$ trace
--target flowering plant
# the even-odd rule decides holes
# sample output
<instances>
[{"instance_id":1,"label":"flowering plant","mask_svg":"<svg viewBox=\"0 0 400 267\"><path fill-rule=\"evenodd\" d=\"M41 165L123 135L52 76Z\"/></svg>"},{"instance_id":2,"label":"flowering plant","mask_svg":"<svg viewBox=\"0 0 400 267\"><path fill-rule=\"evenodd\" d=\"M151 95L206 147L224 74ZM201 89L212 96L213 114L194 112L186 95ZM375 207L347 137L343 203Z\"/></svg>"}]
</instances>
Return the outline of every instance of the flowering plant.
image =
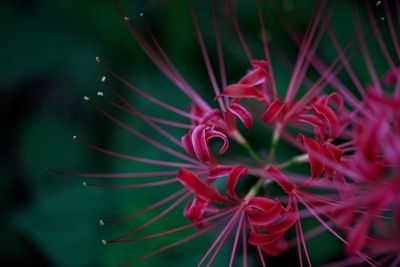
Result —
<instances>
[{"instance_id":1,"label":"flowering plant","mask_svg":"<svg viewBox=\"0 0 400 267\"><path fill-rule=\"evenodd\" d=\"M191 101L189 109L183 110L151 95L131 84L97 58L97 62L115 79L150 103L185 118L186 122L176 121L141 113L103 76L102 81L109 91L97 93L109 106L139 118L166 139L174 148L144 134L122 121L87 97L83 97L93 108L105 117L156 149L175 157L178 161L166 161L123 154L74 138L96 150L115 157L148 164L161 169L148 172L122 173L62 173L90 178L160 178L156 181L114 186L84 182L84 186L137 188L152 187L157 195L157 187L177 183L181 184L181 188L126 218L132 218L170 203L160 213L132 231L109 240L102 240L104 244L151 239L195 228L196 232L121 265L129 265L180 245L208 232L216 233L215 239L197 265L210 266L229 237L234 237L228 266L234 265L240 245L242 249L243 266L247 266L249 246L256 248L261 266L267 266L265 257L275 257L296 246L300 265L313 265L307 249L307 240L327 230L341 242L347 257L333 266L347 266L364 263L374 266L398 266L400 262L400 75L399 62L400 58L399 29L395 16L400 16L400 4L378 1L375 5L383 9L385 24L378 24L371 5L365 4L367 23L361 23L359 13L354 11L355 35L342 47L330 21L336 6L324 0L318 3L305 33L282 21L299 50L296 60L291 64L279 48L271 47L265 28L266 22L261 1L256 2L263 55L252 53L242 30L233 2L229 0L221 2L222 10L227 10L249 64L240 77L227 77L218 13L219 9L213 1L211 12L220 78L217 78L194 8L189 3L189 8L200 49L215 97L215 106L200 96L173 64L144 19L148 39L121 9L121 15L129 30L147 55L159 68ZM190 223L145 236L136 236L140 231L150 226L169 214L173 209L180 209ZM287 88L278 88L273 61L276 57L292 71ZM244 132L252 131L257 123L264 126L262 138L270 138L268 148L262 148L246 139ZM317 51L324 37L329 39L338 56L331 62L326 64ZM352 60L357 53L362 54L370 81L363 85L352 65ZM382 73L375 68L371 53L381 53L387 67ZM314 218L320 225L306 232L301 223L309 217ZM294 153L282 161L282 142L292 146ZM230 147L235 144L241 147L239 155L235 157L229 155ZM184 135L176 136L167 130L172 127L185 130ZM368 45L371 40L377 43L379 50L370 51ZM351 81L351 87L345 85L341 78L345 74ZM302 173L288 171L295 165L301 166ZM379 27L387 27L388 34L384 36ZM311 71L317 74L317 79L308 77ZM113 221L100 220L102 225ZM291 231L295 231L295 238L291 238ZM264 149L269 150L265 155L261 153Z\"/></svg>"}]
</instances>

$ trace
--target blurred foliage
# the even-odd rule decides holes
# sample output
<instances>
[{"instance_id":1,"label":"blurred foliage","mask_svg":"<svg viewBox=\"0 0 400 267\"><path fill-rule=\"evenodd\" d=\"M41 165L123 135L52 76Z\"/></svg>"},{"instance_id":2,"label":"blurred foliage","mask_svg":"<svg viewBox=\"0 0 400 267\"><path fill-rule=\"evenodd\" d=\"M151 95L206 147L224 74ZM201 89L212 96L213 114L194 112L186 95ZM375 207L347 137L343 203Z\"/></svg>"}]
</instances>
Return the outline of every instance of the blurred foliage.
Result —
<instances>
[{"instance_id":1,"label":"blurred foliage","mask_svg":"<svg viewBox=\"0 0 400 267\"><path fill-rule=\"evenodd\" d=\"M96 92L102 89L100 79L105 72L95 64L94 58L98 55L111 67L134 84L173 105L186 108L189 101L154 66L132 39L118 14L114 1L19 0L0 3L0 85L1 113L4 119L1 142L2 151L0 188L2 217L0 221L3 243L0 255L1 266L111 266L131 259L176 240L179 234L136 244L101 245L100 240L124 233L140 225L156 213L108 226L100 227L98 220L128 214L155 201L164 195L164 191L140 190L115 190L83 188L81 178L59 176L47 171L48 167L70 171L80 170L93 171L148 171L147 166L105 156L72 141L71 137L76 134L83 139L115 150L150 158L169 159L169 156L140 141L97 114L81 100L84 95L95 96ZM123 7L138 25L142 25L137 15L142 11L161 43L183 74L200 94L211 101L213 97L190 19L186 1L125 1ZM283 0L274 9L268 8L265 13L269 37L291 60L295 59L297 49L282 26L281 20L288 20L304 30L312 9L312 2ZM191 266L199 259L213 239L212 234L203 238L145 261L140 266ZM249 66L229 20L220 20L224 30L223 40L229 81L236 81ZM262 54L255 3L239 1L239 18L252 49L259 58ZM341 252L336 239L326 233L309 241L310 253L316 264L339 257ZM195 8L213 59L216 51L210 15L210 5L195 1ZM353 34L352 28L341 24L352 23L345 1L338 9L339 20L334 21L341 30L340 38L345 40ZM166 115L159 109L126 90L122 90L125 97L136 107L145 113ZM184 223L180 211L176 209L171 216L143 233L152 233ZM139 120L120 112L115 112L121 120L153 138L161 138ZM245 132L250 141L260 147L267 147L268 134L259 122L252 134ZM275 64L275 73L281 95L289 80L289 75L283 64ZM271 260L271 264L292 264L297 261L295 252L289 251L280 258ZM227 262L230 245L226 245L214 265L223 267ZM304 227L308 229L318 225L314 220L304 221ZM335 57L330 50L322 48L321 53L327 58ZM283 145L280 158L292 148ZM171 185L165 192L173 192L177 185ZM273 61L278 62L274 54Z\"/></svg>"}]
</instances>

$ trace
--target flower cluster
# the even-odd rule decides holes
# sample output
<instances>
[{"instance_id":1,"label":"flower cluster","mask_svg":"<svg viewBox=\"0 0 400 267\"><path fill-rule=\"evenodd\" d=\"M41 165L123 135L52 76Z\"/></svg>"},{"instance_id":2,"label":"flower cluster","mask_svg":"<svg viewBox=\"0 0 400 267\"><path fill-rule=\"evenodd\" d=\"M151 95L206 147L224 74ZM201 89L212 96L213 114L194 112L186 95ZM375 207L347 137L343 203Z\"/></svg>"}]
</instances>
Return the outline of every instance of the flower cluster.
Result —
<instances>
[{"instance_id":1,"label":"flower cluster","mask_svg":"<svg viewBox=\"0 0 400 267\"><path fill-rule=\"evenodd\" d=\"M104 173L74 173L73 175L97 178L148 177L173 177L153 182L123 186L128 188L154 187L178 182L182 185L181 189L129 217L137 216L173 201L170 205L154 218L132 231L103 243L126 242L154 238L195 227L198 232L122 265L128 265L189 241L209 231L218 232L214 241L197 265L211 264L230 235L235 236L229 265L233 266L239 243L243 239L243 265L247 266L247 245L255 246L262 266L266 266L264 256L276 256L297 245L300 267L304 260L311 267L312 261L307 250L307 239L327 230L342 242L347 257L335 266L347 266L364 263L374 266L398 266L400 261L400 46L397 33L399 29L392 14L400 15L400 5L377 1L385 14L385 24L378 25L371 6L366 4L365 8L369 23L365 25L360 23L358 13L354 13L355 35L343 48L333 30L330 20L334 9L326 0L319 3L304 34L283 22L299 49L296 61L288 66L292 73L287 90L277 89L271 55L273 50L267 40L261 3L258 0L258 14L264 55L254 58L241 30L233 3L225 1L238 37L250 64L248 71L229 85L226 78L218 19L215 7L212 14L217 43L218 62L221 75L220 85L218 84L194 9L190 6L193 23L218 107L213 107L201 98L177 70L148 27L151 40L147 40L126 15L121 14L132 35L159 68L192 102L188 112L170 105L133 86L98 60L111 76L150 102L187 119L187 124L143 114L122 97L106 78L101 79L118 102L99 93L106 103L141 119L178 148L174 149L135 130L87 98L84 98L101 114L140 139L180 160L172 162L126 155L87 143L92 148L109 155L151 165L168 167L169 170L135 173L110 174ZM147 236L133 236L138 232L161 219L183 203L182 215L189 220L189 224ZM250 131L258 121L272 137L268 148L251 145L241 131L242 125ZM388 67L382 75L375 69L366 41L372 34ZM337 52L337 58L327 65L317 53L317 49L325 33ZM371 81L364 86L350 63L354 54L361 52ZM282 162L278 160L280 143L290 144L298 153ZM233 160L224 156L233 141L242 147L242 154ZM313 216L321 226L308 232L303 231L302 219ZM186 133L178 138L166 131L163 126L185 129ZM348 88L337 75L342 72L348 75L353 84ZM295 165L303 167L303 174L284 170ZM317 81L310 80L307 75L309 69L319 74ZM218 152L214 150L211 142L214 138L222 141ZM268 189L274 185L281 193L272 195ZM383 36L379 28L388 27L389 37ZM295 243L289 238L291 229L296 233ZM260 156L263 149L268 149L267 156ZM103 186L86 182L86 186ZM300 93L301 88L307 88L306 93ZM112 221L100 221L104 224Z\"/></svg>"}]
</instances>

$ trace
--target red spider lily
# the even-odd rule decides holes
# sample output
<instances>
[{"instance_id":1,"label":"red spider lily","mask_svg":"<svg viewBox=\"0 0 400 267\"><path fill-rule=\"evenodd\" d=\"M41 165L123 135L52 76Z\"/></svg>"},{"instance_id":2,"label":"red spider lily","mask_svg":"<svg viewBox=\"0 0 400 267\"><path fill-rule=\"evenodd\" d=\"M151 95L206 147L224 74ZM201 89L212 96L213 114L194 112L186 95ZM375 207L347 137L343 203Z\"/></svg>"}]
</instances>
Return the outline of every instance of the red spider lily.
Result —
<instances>
[{"instance_id":1,"label":"red spider lily","mask_svg":"<svg viewBox=\"0 0 400 267\"><path fill-rule=\"evenodd\" d=\"M201 180L193 173L185 169L181 169L177 178L187 189L195 194L194 200L188 203L184 211L184 216L189 218L194 223L201 221L210 216L222 211L215 206L210 209L210 204L217 204L236 205L241 213L248 221L247 226L250 230L248 242L253 245L259 247L269 255L276 256L288 248L287 242L283 238L288 229L298 221L296 208L291 201L285 209L279 201L270 199L265 197L256 197L251 194L246 195L244 198L240 199L235 192L235 188L239 178L248 172L242 165L237 165L232 167L229 173L226 184L226 191L227 195L230 199L220 194L215 188ZM200 228L206 226L201 223Z\"/></svg>"},{"instance_id":2,"label":"red spider lily","mask_svg":"<svg viewBox=\"0 0 400 267\"><path fill-rule=\"evenodd\" d=\"M195 227L197 232L124 264L129 265L189 241L207 232L219 230L214 241L197 264L210 266L230 235L234 236L229 266L233 266L240 238L242 242L243 265L247 266L248 244L255 245L262 265L266 266L263 253L269 256L277 256L284 251L297 247L300 267L303 265L303 252L308 266L313 265L307 247L307 239L327 230L341 241L348 258L332 265L337 266L364 263L374 266L391 263L393 267L399 264L400 178L400 81L399 71L400 47L392 14L400 15L400 5L396 2L392 12L387 1L383 3L393 49L388 49L368 4L366 10L370 28L361 24L356 11L353 15L355 22L355 33L342 49L331 24L335 5L329 5L329 1L321 1L312 16L305 33L283 20L282 24L300 50L293 65L280 50L271 48L266 36L261 2L257 1L258 12L264 56L256 60L250 50L240 26L232 1L227 1L226 6L230 12L234 28L249 62L249 70L242 77L231 79L238 82L228 85L218 19L215 5L212 14L221 80L218 84L194 9L189 5L195 31L218 108L214 108L195 91L174 66L143 18L145 28L150 38L146 39L125 14L120 12L130 32L149 57L159 68L192 102L188 111L172 106L132 85L97 59L110 75L134 92L155 105L186 119L184 123L143 114L122 97L120 93L104 78L103 82L110 91L114 101L102 92L98 95L110 106L139 118L169 141L174 148L143 134L85 97L94 109L108 119L131 134L175 159L166 161L139 157L116 152L81 141L96 150L115 157L168 168L167 170L138 173L58 173L93 178L156 178L160 180L136 184L115 186L85 183L86 186L122 188L153 187L180 183L183 188L130 215L100 223L104 224L134 217L168 204L160 213L137 228L103 243L130 242L155 238ZM236 124L238 118L250 131L256 119L261 120L266 128L273 133L267 157L263 158L259 145L254 149L242 134ZM157 222L182 205L183 216L190 220L188 224L146 236L136 236L139 232ZM292 73L284 96L278 96L270 49ZM389 68L379 78L366 43L372 35L376 41ZM362 53L370 80L370 85L365 88L351 65L354 54ZM317 53L319 45L325 34L334 47L337 57L327 64ZM274 155L280 153L278 143L281 139L291 145L298 153L282 162ZM228 151L230 142L237 142L244 149L238 158L224 158L224 153ZM304 233L301 222L307 217L314 217L321 225ZM286 172L285 168L304 163L308 164L310 171L305 174ZM258 178L243 195L238 193L239 181L253 182L250 176ZM217 158L209 145L211 139L219 139L222 143ZM166 126L184 129L186 134L176 137L166 130ZM339 74L347 74L357 92L346 87ZM314 82L307 76L310 69L319 75ZM270 194L270 186L280 187L282 193ZM221 193L217 186L224 182L225 192ZM295 243L289 232L293 227L295 232ZM390 95L384 86L394 88ZM264 108L257 112L254 103ZM308 90L303 94L299 94L303 87ZM392 246L382 245L387 240Z\"/></svg>"}]
</instances>

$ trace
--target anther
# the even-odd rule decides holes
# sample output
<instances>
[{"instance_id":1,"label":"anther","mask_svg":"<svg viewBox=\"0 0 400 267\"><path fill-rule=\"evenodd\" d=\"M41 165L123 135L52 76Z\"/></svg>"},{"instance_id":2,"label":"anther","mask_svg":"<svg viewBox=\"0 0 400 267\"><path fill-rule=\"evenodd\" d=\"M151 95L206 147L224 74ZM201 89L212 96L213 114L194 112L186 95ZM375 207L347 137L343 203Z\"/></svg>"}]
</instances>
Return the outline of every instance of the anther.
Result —
<instances>
[{"instance_id":1,"label":"anther","mask_svg":"<svg viewBox=\"0 0 400 267\"><path fill-rule=\"evenodd\" d=\"M91 99L87 96L85 96L84 95L83 100L88 101Z\"/></svg>"},{"instance_id":2,"label":"anther","mask_svg":"<svg viewBox=\"0 0 400 267\"><path fill-rule=\"evenodd\" d=\"M105 224L103 220L99 220L99 224L102 226L104 226L104 224Z\"/></svg>"},{"instance_id":3,"label":"anther","mask_svg":"<svg viewBox=\"0 0 400 267\"><path fill-rule=\"evenodd\" d=\"M96 93L98 94L97 95L102 97L103 95L104 97L104 93L100 91Z\"/></svg>"},{"instance_id":4,"label":"anther","mask_svg":"<svg viewBox=\"0 0 400 267\"><path fill-rule=\"evenodd\" d=\"M139 17L143 17L144 15L144 13L142 11L139 15Z\"/></svg>"},{"instance_id":5,"label":"anther","mask_svg":"<svg viewBox=\"0 0 400 267\"><path fill-rule=\"evenodd\" d=\"M377 7L381 5L382 2L381 1L377 1L376 4Z\"/></svg>"},{"instance_id":6,"label":"anther","mask_svg":"<svg viewBox=\"0 0 400 267\"><path fill-rule=\"evenodd\" d=\"M96 55L95 59L97 63L100 63L101 62L99 57L97 56Z\"/></svg>"},{"instance_id":7,"label":"anther","mask_svg":"<svg viewBox=\"0 0 400 267\"><path fill-rule=\"evenodd\" d=\"M82 182L82 185L85 187L87 187L87 183L86 182Z\"/></svg>"},{"instance_id":8,"label":"anther","mask_svg":"<svg viewBox=\"0 0 400 267\"><path fill-rule=\"evenodd\" d=\"M126 16L125 15L123 19L126 21L129 21L130 19L130 18Z\"/></svg>"},{"instance_id":9,"label":"anther","mask_svg":"<svg viewBox=\"0 0 400 267\"><path fill-rule=\"evenodd\" d=\"M109 243L107 241L103 239L102 241L101 239L101 242L103 245L107 245Z\"/></svg>"},{"instance_id":10,"label":"anther","mask_svg":"<svg viewBox=\"0 0 400 267\"><path fill-rule=\"evenodd\" d=\"M77 136L75 135L71 137L73 138L71 139L76 140L77 138Z\"/></svg>"},{"instance_id":11,"label":"anther","mask_svg":"<svg viewBox=\"0 0 400 267\"><path fill-rule=\"evenodd\" d=\"M106 80L106 76L104 76L101 78L101 82L103 82L103 84Z\"/></svg>"}]
</instances>

